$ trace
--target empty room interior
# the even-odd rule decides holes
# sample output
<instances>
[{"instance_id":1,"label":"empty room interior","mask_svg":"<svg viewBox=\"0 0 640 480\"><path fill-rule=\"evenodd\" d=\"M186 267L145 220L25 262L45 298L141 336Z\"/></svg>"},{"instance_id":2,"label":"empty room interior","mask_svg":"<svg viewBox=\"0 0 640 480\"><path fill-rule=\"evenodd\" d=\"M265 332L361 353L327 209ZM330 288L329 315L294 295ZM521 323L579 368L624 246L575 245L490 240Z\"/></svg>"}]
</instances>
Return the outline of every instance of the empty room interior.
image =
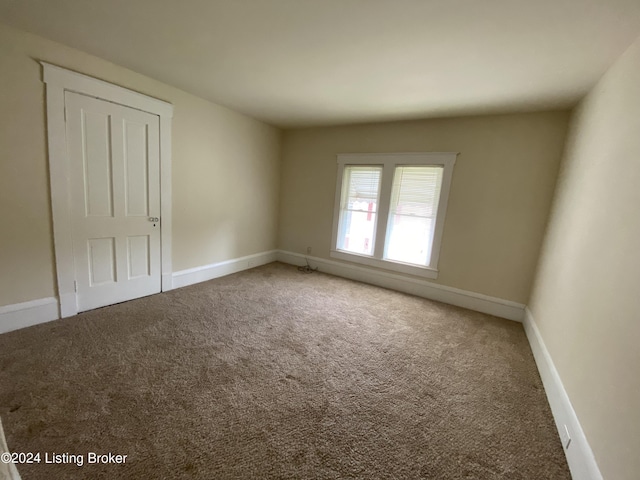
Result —
<instances>
[{"instance_id":1,"label":"empty room interior","mask_svg":"<svg viewBox=\"0 0 640 480\"><path fill-rule=\"evenodd\" d=\"M640 84L640 2L636 0L127 0L0 0L0 479L491 479L634 480L640 478Z\"/></svg>"}]
</instances>

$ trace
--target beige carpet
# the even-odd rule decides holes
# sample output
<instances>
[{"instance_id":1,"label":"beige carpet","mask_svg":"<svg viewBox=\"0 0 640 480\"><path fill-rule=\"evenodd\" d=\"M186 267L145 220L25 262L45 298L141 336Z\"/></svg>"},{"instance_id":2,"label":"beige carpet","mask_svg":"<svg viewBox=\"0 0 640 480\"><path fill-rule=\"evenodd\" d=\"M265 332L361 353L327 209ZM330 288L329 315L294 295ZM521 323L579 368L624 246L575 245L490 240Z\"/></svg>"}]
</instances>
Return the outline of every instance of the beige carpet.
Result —
<instances>
[{"instance_id":1,"label":"beige carpet","mask_svg":"<svg viewBox=\"0 0 640 480\"><path fill-rule=\"evenodd\" d=\"M17 466L24 480L119 478L166 479L326 478L531 479L570 479L541 382L521 324L319 273L305 274L290 266L276 263L224 278L82 314L76 317L0 335L0 411L8 444L13 451L85 454L89 452L127 454L125 465L34 464Z\"/></svg>"}]
</instances>

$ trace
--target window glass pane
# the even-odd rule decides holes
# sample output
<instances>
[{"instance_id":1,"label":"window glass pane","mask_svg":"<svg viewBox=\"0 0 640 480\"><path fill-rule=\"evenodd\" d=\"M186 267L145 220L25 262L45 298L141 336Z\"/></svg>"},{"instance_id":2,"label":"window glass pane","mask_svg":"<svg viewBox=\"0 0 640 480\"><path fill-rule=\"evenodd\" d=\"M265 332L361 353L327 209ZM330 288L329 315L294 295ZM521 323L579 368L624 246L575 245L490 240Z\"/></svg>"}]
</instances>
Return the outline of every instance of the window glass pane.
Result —
<instances>
[{"instance_id":1,"label":"window glass pane","mask_svg":"<svg viewBox=\"0 0 640 480\"><path fill-rule=\"evenodd\" d=\"M374 250L374 243L382 170L382 166L344 166L340 208L340 215L338 228L337 249L364 255L372 255Z\"/></svg>"},{"instance_id":2,"label":"window glass pane","mask_svg":"<svg viewBox=\"0 0 640 480\"><path fill-rule=\"evenodd\" d=\"M438 206L442 181L443 170L442 166L398 166L395 170L391 197L385 249L385 259L424 266L429 265Z\"/></svg>"}]
</instances>

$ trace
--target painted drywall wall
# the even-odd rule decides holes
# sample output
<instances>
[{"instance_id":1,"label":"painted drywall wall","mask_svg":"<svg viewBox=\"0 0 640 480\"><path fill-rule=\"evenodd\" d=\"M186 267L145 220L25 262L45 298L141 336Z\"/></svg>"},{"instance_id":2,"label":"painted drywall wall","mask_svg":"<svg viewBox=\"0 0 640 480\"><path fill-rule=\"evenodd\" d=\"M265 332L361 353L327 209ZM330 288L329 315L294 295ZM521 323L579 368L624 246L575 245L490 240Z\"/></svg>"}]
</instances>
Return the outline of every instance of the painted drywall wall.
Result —
<instances>
[{"instance_id":1,"label":"painted drywall wall","mask_svg":"<svg viewBox=\"0 0 640 480\"><path fill-rule=\"evenodd\" d=\"M530 309L557 369L605 479L628 480L637 479L640 466L640 350L637 343L640 338L640 198L640 40L639 38L608 72L584 100L574 114L548 227L530 302Z\"/></svg>"},{"instance_id":2,"label":"painted drywall wall","mask_svg":"<svg viewBox=\"0 0 640 480\"><path fill-rule=\"evenodd\" d=\"M306 253L306 248L311 246L314 257L329 258L337 167L336 154L341 153L454 151L460 153L455 166L444 228L437 283L522 303L527 301L550 206L569 118L569 112L539 113L472 117L292 130L284 132L279 234L279 248L298 253Z\"/></svg>"},{"instance_id":3,"label":"painted drywall wall","mask_svg":"<svg viewBox=\"0 0 640 480\"><path fill-rule=\"evenodd\" d=\"M0 226L0 306L55 296L55 276L46 142L44 88L38 59L111 82L172 103L174 107L173 134L173 271L200 266L276 248L281 133L278 129L98 58L22 31L0 25Z\"/></svg>"}]
</instances>

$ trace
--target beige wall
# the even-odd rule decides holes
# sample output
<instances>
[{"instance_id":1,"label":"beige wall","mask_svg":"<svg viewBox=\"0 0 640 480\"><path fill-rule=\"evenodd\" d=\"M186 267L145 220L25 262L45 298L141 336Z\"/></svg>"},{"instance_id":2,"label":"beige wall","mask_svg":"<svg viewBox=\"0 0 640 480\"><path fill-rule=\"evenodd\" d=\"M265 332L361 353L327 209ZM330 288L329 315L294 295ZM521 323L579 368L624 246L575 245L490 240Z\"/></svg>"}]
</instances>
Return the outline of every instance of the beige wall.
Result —
<instances>
[{"instance_id":1,"label":"beige wall","mask_svg":"<svg viewBox=\"0 0 640 480\"><path fill-rule=\"evenodd\" d=\"M626 480L637 479L640 471L640 256L640 38L608 72L575 112L550 219L530 304L531 311L566 389L605 479Z\"/></svg>"},{"instance_id":2,"label":"beige wall","mask_svg":"<svg viewBox=\"0 0 640 480\"><path fill-rule=\"evenodd\" d=\"M525 114L473 117L293 130L285 131L283 143L283 161L279 237L279 248L305 254L307 246L312 246L312 256L329 258L336 177L336 153L356 152L460 151L454 170L440 257L438 282L449 286L523 303L527 300L554 188L569 115L566 111Z\"/></svg>"},{"instance_id":3,"label":"beige wall","mask_svg":"<svg viewBox=\"0 0 640 480\"><path fill-rule=\"evenodd\" d=\"M0 25L0 226L0 306L56 295L46 145L44 90L39 59L105 80L172 103L175 107L173 127L173 266L176 271L276 248L281 132L277 129L217 105L95 57L27 33Z\"/></svg>"}]
</instances>

